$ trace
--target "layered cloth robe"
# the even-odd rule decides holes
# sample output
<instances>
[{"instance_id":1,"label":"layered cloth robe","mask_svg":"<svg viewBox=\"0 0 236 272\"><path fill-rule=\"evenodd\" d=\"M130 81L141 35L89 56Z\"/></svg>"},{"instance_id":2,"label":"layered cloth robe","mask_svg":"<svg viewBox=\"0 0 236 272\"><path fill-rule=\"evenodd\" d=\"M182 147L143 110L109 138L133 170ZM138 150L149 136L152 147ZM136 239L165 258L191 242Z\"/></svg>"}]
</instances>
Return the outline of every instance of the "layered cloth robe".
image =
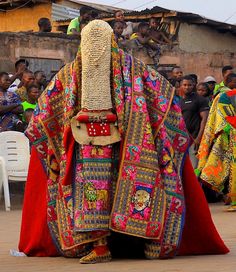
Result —
<instances>
[{"instance_id":1,"label":"layered cloth robe","mask_svg":"<svg viewBox=\"0 0 236 272\"><path fill-rule=\"evenodd\" d=\"M54 256L58 254L66 256L78 257L88 251L90 243L110 234L110 230L146 239L146 255L151 258L167 258L179 254L228 253L212 222L206 201L193 173L189 159L185 162L185 156L190 142L178 103L174 97L174 91L171 85L155 71L149 71L143 63L120 51L113 42L112 47L111 78L113 110L117 115L118 129L122 139L120 143L105 147L76 144L71 132L70 119L80 111L81 85L81 56L79 51L74 62L65 66L55 77L41 96L38 107L26 133L33 143L33 148L25 196L19 249L30 256ZM183 184L183 176L190 178ZM189 200L198 201L198 206ZM194 193L198 199L194 200ZM188 182L192 189L187 187ZM37 210L37 216L33 211Z\"/></svg>"},{"instance_id":2,"label":"layered cloth robe","mask_svg":"<svg viewBox=\"0 0 236 272\"><path fill-rule=\"evenodd\" d=\"M201 179L208 184L214 189L219 192L223 190L226 182L229 181L229 194L228 194L232 201L232 205L236 205L236 148L235 144L236 138L236 90L230 90L217 96L212 105L201 143L199 150L199 158L198 171Z\"/></svg>"}]
</instances>

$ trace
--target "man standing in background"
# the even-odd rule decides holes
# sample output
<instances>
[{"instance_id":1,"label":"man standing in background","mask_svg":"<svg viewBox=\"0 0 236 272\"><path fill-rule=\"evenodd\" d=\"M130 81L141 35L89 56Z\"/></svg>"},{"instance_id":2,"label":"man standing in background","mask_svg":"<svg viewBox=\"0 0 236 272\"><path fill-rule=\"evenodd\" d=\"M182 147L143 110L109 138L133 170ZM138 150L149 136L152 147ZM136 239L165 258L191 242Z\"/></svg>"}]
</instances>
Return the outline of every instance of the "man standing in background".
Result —
<instances>
[{"instance_id":1,"label":"man standing in background","mask_svg":"<svg viewBox=\"0 0 236 272\"><path fill-rule=\"evenodd\" d=\"M193 137L193 142L189 150L190 158L194 169L197 168L198 160L196 157L196 155L204 130L208 115L209 108L207 99L198 95L194 90L194 79L190 76L184 76L181 82L181 86L183 91L183 96L180 102L181 108L185 123L189 133Z\"/></svg>"},{"instance_id":2,"label":"man standing in background","mask_svg":"<svg viewBox=\"0 0 236 272\"><path fill-rule=\"evenodd\" d=\"M48 33L52 31L52 27L51 22L48 18L43 18L45 17L41 18L40 18L38 22L39 32L42 33Z\"/></svg>"},{"instance_id":3,"label":"man standing in background","mask_svg":"<svg viewBox=\"0 0 236 272\"><path fill-rule=\"evenodd\" d=\"M224 92L225 83L226 79L227 78L229 74L233 73L233 67L229 65L228 66L224 66L222 69L222 75L223 79L220 83L215 85L214 93L215 97L218 93L223 92Z\"/></svg>"}]
</instances>

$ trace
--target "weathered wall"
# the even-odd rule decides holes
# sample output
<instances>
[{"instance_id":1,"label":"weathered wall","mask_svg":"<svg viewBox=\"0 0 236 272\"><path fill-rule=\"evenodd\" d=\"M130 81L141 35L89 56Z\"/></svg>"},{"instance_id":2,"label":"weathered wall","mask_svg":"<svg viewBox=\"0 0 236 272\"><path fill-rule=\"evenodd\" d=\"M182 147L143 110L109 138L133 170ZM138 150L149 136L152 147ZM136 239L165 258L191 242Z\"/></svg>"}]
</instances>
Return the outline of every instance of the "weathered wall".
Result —
<instances>
[{"instance_id":1,"label":"weathered wall","mask_svg":"<svg viewBox=\"0 0 236 272\"><path fill-rule=\"evenodd\" d=\"M18 9L12 11L0 12L0 32L6 31L10 32L27 31L38 31L38 22L39 18L44 17L51 19L51 3L47 4L34 5L32 8L27 7Z\"/></svg>"},{"instance_id":2,"label":"weathered wall","mask_svg":"<svg viewBox=\"0 0 236 272\"><path fill-rule=\"evenodd\" d=\"M181 66L185 74L194 73L199 76L199 81L202 81L206 76L211 75L215 77L217 81L222 81L221 68L226 65L231 65L236 68L236 36L229 33L224 34L219 32L218 31L206 26L196 25L192 25L185 23L181 23L178 35L179 46L171 50L164 51L159 64L176 64Z\"/></svg>"},{"instance_id":3,"label":"weathered wall","mask_svg":"<svg viewBox=\"0 0 236 272\"><path fill-rule=\"evenodd\" d=\"M62 60L61 64L71 62L75 57L76 53L78 49L79 40L62 34L48 33L0 33L0 71L6 71L12 73L14 72L14 64L16 60L22 57L38 59L45 60ZM38 68L41 69L41 67Z\"/></svg>"},{"instance_id":4,"label":"weathered wall","mask_svg":"<svg viewBox=\"0 0 236 272\"><path fill-rule=\"evenodd\" d=\"M231 65L236 68L236 54L227 52L214 53L192 52L187 52L180 50L171 50L163 53L162 57L160 59L160 64L166 65L170 64L174 64L179 65L182 67L184 74L188 74L193 73L197 74L199 82L203 80L206 76L211 75L215 77L219 83L222 79L221 70L223 66L227 65Z\"/></svg>"},{"instance_id":5,"label":"weathered wall","mask_svg":"<svg viewBox=\"0 0 236 272\"><path fill-rule=\"evenodd\" d=\"M193 53L199 52L204 53L229 52L236 52L236 37L229 33L224 34L219 32L218 31L206 26L189 24L185 23L181 23L179 31L178 36L179 45L180 49L186 52Z\"/></svg>"},{"instance_id":6,"label":"weathered wall","mask_svg":"<svg viewBox=\"0 0 236 272\"><path fill-rule=\"evenodd\" d=\"M164 49L160 61L160 65L167 66L171 66L178 65L182 67L184 74L188 74L193 73L197 74L199 78L199 82L203 80L206 76L211 75L215 77L218 82L222 80L221 70L223 66L228 65L235 67L235 73L236 71L236 36L229 33L224 34L219 32L218 31L206 26L196 25L192 25L185 23L181 23L178 35L178 46L171 47ZM152 64L152 60L146 56L142 56L139 52L136 56L141 58L144 62Z\"/></svg>"},{"instance_id":7,"label":"weathered wall","mask_svg":"<svg viewBox=\"0 0 236 272\"><path fill-rule=\"evenodd\" d=\"M23 57L41 59L46 60L42 63L47 63L47 60L61 60L63 64L69 62L75 58L78 47L79 41L69 36L61 34L49 33L0 33L0 71L14 72L14 63L18 58ZM192 52L188 49L184 50L179 48L179 45L174 47L165 49L160 59L160 65L168 66L179 65L183 68L184 74L195 73L199 76L199 81L203 80L206 75L213 75L219 81L221 81L221 70L224 65L231 65L236 68L236 53L227 51L211 52L203 52L196 50L196 52ZM135 52L135 56L141 59L148 64L153 64L152 60L141 51L137 52ZM227 48L231 46L226 44L225 47Z\"/></svg>"},{"instance_id":8,"label":"weathered wall","mask_svg":"<svg viewBox=\"0 0 236 272\"><path fill-rule=\"evenodd\" d=\"M184 74L191 74L193 73L198 75L199 82L203 80L206 76L211 75L215 77L219 83L222 79L221 70L223 66L227 65L231 65L236 68L236 53L227 51L223 52L214 52L216 53L211 52L207 53L203 52L187 52L183 50L180 50L179 46L172 47L167 48L163 51L159 62L160 66L168 67L168 66L172 67L178 65L182 67ZM141 60L147 64L153 64L153 60L141 51L137 49L138 50L133 50L134 55Z\"/></svg>"}]
</instances>

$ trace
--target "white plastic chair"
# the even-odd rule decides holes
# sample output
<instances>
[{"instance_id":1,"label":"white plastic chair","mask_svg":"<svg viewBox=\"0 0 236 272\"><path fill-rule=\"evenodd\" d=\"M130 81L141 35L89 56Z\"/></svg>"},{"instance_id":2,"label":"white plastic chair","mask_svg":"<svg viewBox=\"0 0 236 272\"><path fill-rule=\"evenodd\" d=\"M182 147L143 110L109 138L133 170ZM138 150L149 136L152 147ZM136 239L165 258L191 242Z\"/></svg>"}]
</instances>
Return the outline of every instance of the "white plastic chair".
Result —
<instances>
[{"instance_id":1,"label":"white plastic chair","mask_svg":"<svg viewBox=\"0 0 236 272\"><path fill-rule=\"evenodd\" d=\"M14 131L6 131L4 132L0 132L0 175L1 173L0 180L0 193L1 195L2 186L4 191L5 207L6 211L10 211L10 201L9 186L9 182L14 181L26 181L28 173L28 169L30 154L29 141L27 137L23 133Z\"/></svg>"}]
</instances>

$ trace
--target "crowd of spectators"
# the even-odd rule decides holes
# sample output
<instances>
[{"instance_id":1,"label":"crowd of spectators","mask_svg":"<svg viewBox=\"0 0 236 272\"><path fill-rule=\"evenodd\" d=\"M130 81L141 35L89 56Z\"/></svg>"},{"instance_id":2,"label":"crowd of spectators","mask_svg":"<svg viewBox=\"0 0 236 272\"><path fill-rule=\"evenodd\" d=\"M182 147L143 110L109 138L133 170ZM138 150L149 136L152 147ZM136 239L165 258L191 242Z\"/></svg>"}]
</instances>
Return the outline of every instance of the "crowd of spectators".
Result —
<instances>
[{"instance_id":1,"label":"crowd of spectators","mask_svg":"<svg viewBox=\"0 0 236 272\"><path fill-rule=\"evenodd\" d=\"M213 100L220 92L224 92L229 89L236 88L236 75L233 71L233 67L225 65L222 69L222 81L218 84L213 76L206 76L203 82L198 82L198 76L195 74L184 75L182 68L179 66L174 66L170 75L165 75L174 87L176 96L180 98L180 103L187 128L193 139L193 144L190 151L193 167L197 165L196 153L203 133L207 118L208 113ZM46 77L43 71L38 71L32 72L29 68L29 64L27 60L21 59L15 63L15 73L11 76L4 72L0 73L0 113L1 117L0 122L0 131L8 130L10 129L23 131L29 119L28 117L37 104L37 99L46 86ZM114 14L114 19L111 23L116 41L122 48L122 44L125 40L136 44L139 48L144 49L154 60L157 65L160 54L160 46L167 44L169 45L174 43L169 35L160 30L160 23L157 18L150 18L148 22L133 23L125 20L124 12L118 9ZM68 27L67 34L80 36L81 31L88 22L99 17L98 12L92 8L85 6L80 9L80 16L72 20ZM38 22L39 32L50 32L52 28L49 18L40 18Z\"/></svg>"},{"instance_id":2,"label":"crowd of spectators","mask_svg":"<svg viewBox=\"0 0 236 272\"><path fill-rule=\"evenodd\" d=\"M193 143L190 149L190 155L193 167L196 168L198 163L196 155L199 147L206 123L209 111L213 101L218 94L236 88L236 73L234 73L233 67L229 65L222 67L222 80L218 85L214 76L206 76L202 82L198 82L198 76L194 74L184 75L183 71L180 66L175 66L172 70L169 79L172 84L175 88L175 94L179 99L184 119L188 130L193 139Z\"/></svg>"},{"instance_id":3,"label":"crowd of spectators","mask_svg":"<svg viewBox=\"0 0 236 272\"><path fill-rule=\"evenodd\" d=\"M177 66L173 67L170 75L169 80L175 88L175 94L179 101L185 123L188 131L192 139L192 143L189 149L189 153L193 168L197 171L198 163L198 151L207 121L210 109L215 98L221 93L223 93L229 90L236 89L236 75L232 66L228 65L222 68L222 80L218 85L214 76L206 76L202 82L198 82L198 76L194 74L185 75L181 67ZM213 202L220 200L223 195L213 191L207 186L203 184L203 188L208 201Z\"/></svg>"},{"instance_id":4,"label":"crowd of spectators","mask_svg":"<svg viewBox=\"0 0 236 272\"><path fill-rule=\"evenodd\" d=\"M160 29L161 24L158 19L153 17L148 20L150 21L135 23L125 20L124 12L121 10L117 10L114 14L114 21L109 22L113 29L115 39L119 46L123 49L128 50L133 44L137 47L146 51L150 58L152 58L155 64L158 64L161 50L161 46L166 45L172 45L176 44L176 41L173 41L168 33L166 33ZM80 36L81 31L86 24L90 21L99 17L99 14L93 9L89 7L82 7L80 10L80 16L71 20L67 30L67 35L75 35Z\"/></svg>"},{"instance_id":5,"label":"crowd of spectators","mask_svg":"<svg viewBox=\"0 0 236 272\"><path fill-rule=\"evenodd\" d=\"M27 60L23 59L19 59L15 64L15 74L9 74L4 71L0 73L0 131L13 130L24 131L29 121L33 111L37 104L37 99L46 86L46 77L43 71L31 71ZM140 22L139 24L126 21L122 10L117 10L114 15L114 20L110 23L113 29L115 39L120 47L124 41L129 41L136 44L139 48L143 49L154 59L156 64L158 63L160 54L160 45L165 44L172 44L172 43L167 34L159 30L159 23L156 18L152 18L147 22ZM76 35L79 37L82 29L88 22L99 17L98 12L92 8L85 6L80 9L80 16L71 20L67 30L67 35ZM48 33L52 31L52 24L48 18L40 18L38 21L38 33Z\"/></svg>"},{"instance_id":6,"label":"crowd of spectators","mask_svg":"<svg viewBox=\"0 0 236 272\"><path fill-rule=\"evenodd\" d=\"M174 66L169 74L163 74L175 88L175 96L179 102L186 125L188 131L192 139L192 144L189 150L190 157L193 167L197 168L198 163L197 154L198 150L207 120L209 111L214 100L217 95L231 89L236 89L236 75L232 66L228 65L222 68L222 80L218 85L214 76L210 75L206 76L203 81L198 82L199 77L195 74L185 74L183 70L180 66ZM34 110L37 106L37 102L40 95L47 85L47 80L44 71L30 71L29 62L25 59L19 59L15 64L15 73L11 75L5 72L0 72L0 132L10 130L19 131L24 132L30 120ZM160 46L165 45L171 45L175 44L169 35L160 30L160 22L155 18L150 18L149 22L134 23L125 21L124 13L119 9L114 15L115 20L111 22L116 42L121 47L124 42L134 43L140 49L146 50L147 54L155 60L155 64L158 64L159 58L161 53ZM98 13L94 10L88 7L83 7L80 11L80 17L73 19L68 26L67 34L80 36L81 31L88 22L98 17ZM52 28L49 18L41 18L38 22L39 32L51 32Z\"/></svg>"},{"instance_id":7,"label":"crowd of spectators","mask_svg":"<svg viewBox=\"0 0 236 272\"><path fill-rule=\"evenodd\" d=\"M10 130L24 132L29 122L35 108L36 108L38 99L41 93L47 85L46 77L43 71L38 71L32 72L29 68L29 62L24 59L19 59L15 64L15 74L10 75L6 72L0 72L0 132Z\"/></svg>"}]
</instances>

